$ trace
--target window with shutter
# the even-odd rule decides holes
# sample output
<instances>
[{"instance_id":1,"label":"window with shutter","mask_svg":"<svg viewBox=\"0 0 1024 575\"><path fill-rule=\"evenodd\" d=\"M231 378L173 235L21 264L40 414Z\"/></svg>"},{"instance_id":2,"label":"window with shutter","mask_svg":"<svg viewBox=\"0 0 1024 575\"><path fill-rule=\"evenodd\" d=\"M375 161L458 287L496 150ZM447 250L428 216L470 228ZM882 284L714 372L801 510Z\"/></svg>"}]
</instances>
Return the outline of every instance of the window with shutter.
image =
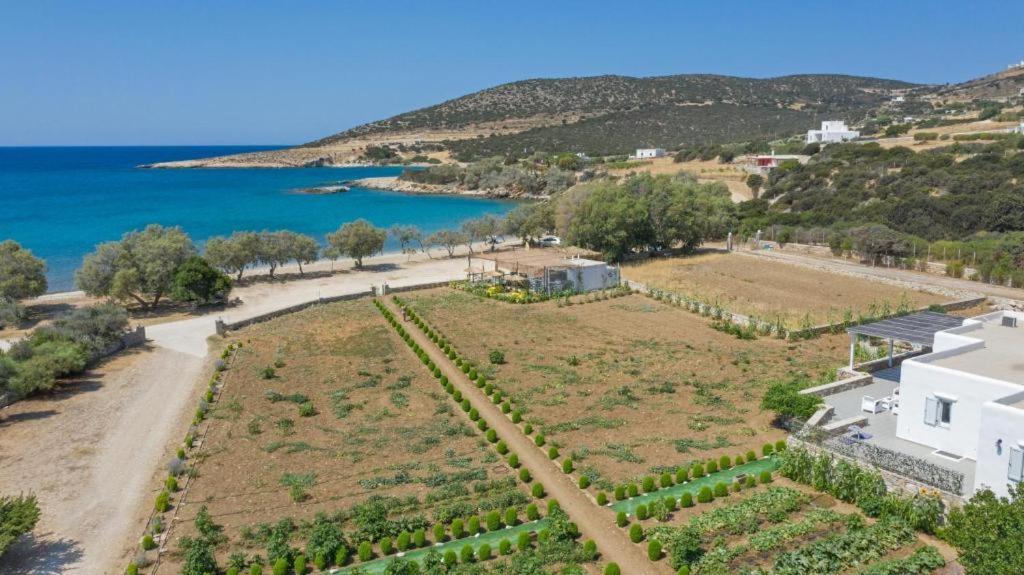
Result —
<instances>
[{"instance_id":1,"label":"window with shutter","mask_svg":"<svg viewBox=\"0 0 1024 575\"><path fill-rule=\"evenodd\" d=\"M1016 447L1011 447L1009 450L1009 460L1008 479L1018 482L1024 480L1024 450Z\"/></svg>"},{"instance_id":2,"label":"window with shutter","mask_svg":"<svg viewBox=\"0 0 1024 575\"><path fill-rule=\"evenodd\" d=\"M937 398L933 397L927 397L926 399L924 419L925 424L935 426L938 422L939 402Z\"/></svg>"}]
</instances>

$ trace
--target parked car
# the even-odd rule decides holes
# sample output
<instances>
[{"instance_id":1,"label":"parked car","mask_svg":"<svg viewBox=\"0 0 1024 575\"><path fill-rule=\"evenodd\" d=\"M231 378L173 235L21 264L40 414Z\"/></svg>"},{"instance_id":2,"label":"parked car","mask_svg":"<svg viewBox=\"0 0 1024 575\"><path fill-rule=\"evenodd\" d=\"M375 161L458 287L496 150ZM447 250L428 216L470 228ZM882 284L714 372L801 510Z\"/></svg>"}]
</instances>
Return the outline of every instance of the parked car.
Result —
<instances>
[{"instance_id":1,"label":"parked car","mask_svg":"<svg viewBox=\"0 0 1024 575\"><path fill-rule=\"evenodd\" d=\"M561 241L559 237L552 235L542 236L538 241L541 246L557 246L561 245Z\"/></svg>"}]
</instances>

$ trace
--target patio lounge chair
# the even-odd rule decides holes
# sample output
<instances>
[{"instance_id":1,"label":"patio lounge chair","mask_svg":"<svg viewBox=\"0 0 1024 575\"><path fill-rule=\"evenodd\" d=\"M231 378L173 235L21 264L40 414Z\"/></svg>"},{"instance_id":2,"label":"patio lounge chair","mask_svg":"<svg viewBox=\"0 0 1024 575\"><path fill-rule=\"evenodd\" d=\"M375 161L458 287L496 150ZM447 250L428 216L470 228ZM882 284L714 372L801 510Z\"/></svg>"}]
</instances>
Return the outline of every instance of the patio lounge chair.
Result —
<instances>
[{"instance_id":1,"label":"patio lounge chair","mask_svg":"<svg viewBox=\"0 0 1024 575\"><path fill-rule=\"evenodd\" d=\"M885 404L883 406L884 398L877 399L871 396L866 395L862 397L862 411L866 411L870 413L879 413L885 409Z\"/></svg>"}]
</instances>

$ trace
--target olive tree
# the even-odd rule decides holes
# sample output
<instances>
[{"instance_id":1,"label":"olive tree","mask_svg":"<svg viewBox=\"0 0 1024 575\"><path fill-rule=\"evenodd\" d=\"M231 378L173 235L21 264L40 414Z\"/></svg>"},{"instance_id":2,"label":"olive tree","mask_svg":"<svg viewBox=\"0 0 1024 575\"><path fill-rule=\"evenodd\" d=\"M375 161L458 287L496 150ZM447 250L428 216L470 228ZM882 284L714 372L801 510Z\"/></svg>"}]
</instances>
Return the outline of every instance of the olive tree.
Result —
<instances>
[{"instance_id":1,"label":"olive tree","mask_svg":"<svg viewBox=\"0 0 1024 575\"><path fill-rule=\"evenodd\" d=\"M206 241L204 255L209 263L227 273L235 274L236 281L241 280L245 269L258 263L260 254L260 235L253 232L235 232L229 237L213 237Z\"/></svg>"},{"instance_id":2,"label":"olive tree","mask_svg":"<svg viewBox=\"0 0 1024 575\"><path fill-rule=\"evenodd\" d=\"M25 249L16 242L9 240L0 242L0 299L5 299L13 301L38 296L46 292L47 284L45 273L46 269L44 261L34 256L30 250Z\"/></svg>"},{"instance_id":3,"label":"olive tree","mask_svg":"<svg viewBox=\"0 0 1024 575\"><path fill-rule=\"evenodd\" d=\"M468 242L468 234L460 231L450 230L441 230L429 236L428 241L432 244L443 246L447 250L449 257L454 256L454 252L458 245Z\"/></svg>"},{"instance_id":4,"label":"olive tree","mask_svg":"<svg viewBox=\"0 0 1024 575\"><path fill-rule=\"evenodd\" d=\"M84 258L82 266L75 273L76 284L89 295L104 296L123 301L135 300L143 309L150 309L159 304L161 298L169 292L178 267L197 251L186 233L178 227L166 227L153 224L140 231L133 231L124 235L121 240L98 245L95 251Z\"/></svg>"},{"instance_id":5,"label":"olive tree","mask_svg":"<svg viewBox=\"0 0 1024 575\"><path fill-rule=\"evenodd\" d=\"M360 268L365 257L371 256L382 251L387 234L385 230L377 228L364 218L344 224L336 231L327 235L328 244L334 247L342 254L355 259L355 267Z\"/></svg>"},{"instance_id":6,"label":"olive tree","mask_svg":"<svg viewBox=\"0 0 1024 575\"><path fill-rule=\"evenodd\" d=\"M175 273L171 293L172 297L177 300L206 304L225 300L231 288L230 278L210 265L206 260L198 256L192 256L181 265Z\"/></svg>"}]
</instances>

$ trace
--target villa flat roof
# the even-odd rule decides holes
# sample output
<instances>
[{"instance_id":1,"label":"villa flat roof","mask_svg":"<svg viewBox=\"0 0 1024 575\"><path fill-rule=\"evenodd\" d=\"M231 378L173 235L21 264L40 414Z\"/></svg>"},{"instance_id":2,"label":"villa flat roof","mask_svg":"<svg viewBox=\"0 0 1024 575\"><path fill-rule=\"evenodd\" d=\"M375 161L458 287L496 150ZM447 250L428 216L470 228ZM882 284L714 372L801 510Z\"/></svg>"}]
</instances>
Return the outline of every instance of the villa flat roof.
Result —
<instances>
[{"instance_id":1,"label":"villa flat roof","mask_svg":"<svg viewBox=\"0 0 1024 575\"><path fill-rule=\"evenodd\" d=\"M985 321L979 324L977 328L961 334L967 337L976 338L984 341L984 347L970 349L933 360L931 364L951 369L1017 384L1024 385L1024 328L1003 326L996 322Z\"/></svg>"},{"instance_id":2,"label":"villa flat roof","mask_svg":"<svg viewBox=\"0 0 1024 575\"><path fill-rule=\"evenodd\" d=\"M922 311L903 316L851 327L846 330L852 334L870 336L909 342L931 347L934 342L934 333L963 325L962 318L941 313L928 311Z\"/></svg>"}]
</instances>

